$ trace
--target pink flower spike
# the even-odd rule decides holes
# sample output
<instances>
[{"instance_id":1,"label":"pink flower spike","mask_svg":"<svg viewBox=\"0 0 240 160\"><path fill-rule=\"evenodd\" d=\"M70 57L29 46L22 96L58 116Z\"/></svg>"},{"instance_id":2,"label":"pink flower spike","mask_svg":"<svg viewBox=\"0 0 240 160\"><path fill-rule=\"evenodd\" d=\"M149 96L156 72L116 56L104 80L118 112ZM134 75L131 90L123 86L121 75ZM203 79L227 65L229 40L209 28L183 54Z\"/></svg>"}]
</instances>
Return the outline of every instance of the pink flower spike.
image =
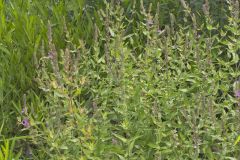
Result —
<instances>
[{"instance_id":1,"label":"pink flower spike","mask_svg":"<svg viewBox=\"0 0 240 160\"><path fill-rule=\"evenodd\" d=\"M30 127L30 123L28 118L26 118L22 121L22 124L25 128L29 128Z\"/></svg>"},{"instance_id":2,"label":"pink flower spike","mask_svg":"<svg viewBox=\"0 0 240 160\"><path fill-rule=\"evenodd\" d=\"M237 90L235 93L236 98L240 98L240 90Z\"/></svg>"},{"instance_id":3,"label":"pink flower spike","mask_svg":"<svg viewBox=\"0 0 240 160\"><path fill-rule=\"evenodd\" d=\"M27 114L27 108L26 107L22 108L21 114L22 113L23 114Z\"/></svg>"}]
</instances>

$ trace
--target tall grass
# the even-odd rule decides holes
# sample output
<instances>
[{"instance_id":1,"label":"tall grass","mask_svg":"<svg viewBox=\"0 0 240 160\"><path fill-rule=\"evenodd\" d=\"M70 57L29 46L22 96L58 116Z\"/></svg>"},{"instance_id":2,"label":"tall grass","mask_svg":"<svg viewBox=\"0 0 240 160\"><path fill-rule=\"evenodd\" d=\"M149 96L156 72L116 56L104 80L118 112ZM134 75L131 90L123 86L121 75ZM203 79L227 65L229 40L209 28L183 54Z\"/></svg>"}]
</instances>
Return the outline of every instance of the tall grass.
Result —
<instances>
[{"instance_id":1,"label":"tall grass","mask_svg":"<svg viewBox=\"0 0 240 160\"><path fill-rule=\"evenodd\" d=\"M238 142L239 130L239 66L239 4L237 0L226 1L228 9L227 22L221 25L212 17L210 4L207 0L203 3L200 19L185 0L180 0L177 4L182 6L183 23L179 23L178 15L169 14L169 24L164 26L161 20L161 3L145 5L143 1L120 2L116 1L106 2L94 6L90 1L73 0L68 2L62 1L48 1L44 2L30 1L0 1L1 16L0 34L1 38L0 45L1 58L0 67L5 69L0 71L0 89L1 121L2 127L0 134L5 137L16 136L20 137L9 152L18 157L30 159L146 159L240 159ZM8 148L10 139L6 139L2 147L4 152ZM18 155L14 154L18 150L23 150Z\"/></svg>"}]
</instances>

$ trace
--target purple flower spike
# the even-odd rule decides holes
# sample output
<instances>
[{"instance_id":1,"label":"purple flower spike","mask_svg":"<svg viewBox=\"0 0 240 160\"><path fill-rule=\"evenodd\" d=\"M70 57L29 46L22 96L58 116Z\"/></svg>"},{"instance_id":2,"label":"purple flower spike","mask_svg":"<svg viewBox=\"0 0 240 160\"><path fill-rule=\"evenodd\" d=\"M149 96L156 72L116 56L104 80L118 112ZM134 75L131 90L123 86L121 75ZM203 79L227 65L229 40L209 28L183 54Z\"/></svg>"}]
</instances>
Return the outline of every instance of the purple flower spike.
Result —
<instances>
[{"instance_id":1,"label":"purple flower spike","mask_svg":"<svg viewBox=\"0 0 240 160\"><path fill-rule=\"evenodd\" d=\"M153 21L152 20L148 20L147 23L149 25L153 25Z\"/></svg>"},{"instance_id":2,"label":"purple flower spike","mask_svg":"<svg viewBox=\"0 0 240 160\"><path fill-rule=\"evenodd\" d=\"M22 108L21 114L22 113L23 114L27 114L27 108L26 107Z\"/></svg>"},{"instance_id":3,"label":"purple flower spike","mask_svg":"<svg viewBox=\"0 0 240 160\"><path fill-rule=\"evenodd\" d=\"M235 93L236 98L240 98L240 90L237 90Z\"/></svg>"},{"instance_id":4,"label":"purple flower spike","mask_svg":"<svg viewBox=\"0 0 240 160\"><path fill-rule=\"evenodd\" d=\"M30 124L29 119L25 118L22 122L23 126L26 128L30 127Z\"/></svg>"}]
</instances>

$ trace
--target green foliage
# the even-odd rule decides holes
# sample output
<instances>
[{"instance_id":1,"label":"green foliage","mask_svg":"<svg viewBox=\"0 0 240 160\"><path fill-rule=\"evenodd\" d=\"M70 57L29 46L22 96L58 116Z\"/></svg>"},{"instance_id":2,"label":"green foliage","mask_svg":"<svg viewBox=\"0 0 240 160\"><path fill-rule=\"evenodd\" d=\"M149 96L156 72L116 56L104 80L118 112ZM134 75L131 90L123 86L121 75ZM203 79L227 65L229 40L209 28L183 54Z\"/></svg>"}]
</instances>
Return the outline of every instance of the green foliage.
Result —
<instances>
[{"instance_id":1,"label":"green foliage","mask_svg":"<svg viewBox=\"0 0 240 160\"><path fill-rule=\"evenodd\" d=\"M2 139L4 140L0 142L0 159L3 160L13 160L11 159L19 160L21 153L21 151L16 154L14 152L15 139L11 142L10 140ZM3 141L3 145L2 143Z\"/></svg>"},{"instance_id":2,"label":"green foliage","mask_svg":"<svg viewBox=\"0 0 240 160\"><path fill-rule=\"evenodd\" d=\"M0 68L0 103L1 113L0 120L2 125L0 134L19 138L4 140L0 152L0 159L79 159L84 160L123 159L239 159L239 136L240 98L235 94L239 89L239 79L240 75L239 64L239 4L237 0L219 1L189 1L162 0L156 1L89 1L81 0L59 1L6 1L0 0ZM215 7L219 7L222 11L216 11ZM225 16L219 18L221 12ZM15 152L20 149L24 152Z\"/></svg>"}]
</instances>

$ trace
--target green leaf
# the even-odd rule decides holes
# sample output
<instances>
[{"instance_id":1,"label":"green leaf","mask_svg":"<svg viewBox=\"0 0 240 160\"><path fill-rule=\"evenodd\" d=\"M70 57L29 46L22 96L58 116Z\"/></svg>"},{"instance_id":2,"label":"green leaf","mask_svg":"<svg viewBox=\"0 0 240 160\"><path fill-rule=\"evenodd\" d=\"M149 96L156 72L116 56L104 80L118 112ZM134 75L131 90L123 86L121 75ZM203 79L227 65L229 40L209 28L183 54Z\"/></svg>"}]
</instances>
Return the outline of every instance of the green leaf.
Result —
<instances>
[{"instance_id":1,"label":"green leaf","mask_svg":"<svg viewBox=\"0 0 240 160\"><path fill-rule=\"evenodd\" d=\"M179 91L186 93L190 90L187 89L179 89Z\"/></svg>"},{"instance_id":2,"label":"green leaf","mask_svg":"<svg viewBox=\"0 0 240 160\"><path fill-rule=\"evenodd\" d=\"M60 149L65 150L69 149L68 148L67 146L63 145L62 146L61 144Z\"/></svg>"},{"instance_id":3,"label":"green leaf","mask_svg":"<svg viewBox=\"0 0 240 160\"><path fill-rule=\"evenodd\" d=\"M235 145L237 145L240 141L240 136L238 136L234 144Z\"/></svg>"},{"instance_id":4,"label":"green leaf","mask_svg":"<svg viewBox=\"0 0 240 160\"><path fill-rule=\"evenodd\" d=\"M122 136L117 134L113 134L113 135L124 143L127 143L129 141L127 139Z\"/></svg>"},{"instance_id":5,"label":"green leaf","mask_svg":"<svg viewBox=\"0 0 240 160\"><path fill-rule=\"evenodd\" d=\"M132 154L132 152L135 142L138 138L143 137L141 136L137 136L133 137L130 141L130 142L128 150L129 154Z\"/></svg>"},{"instance_id":6,"label":"green leaf","mask_svg":"<svg viewBox=\"0 0 240 160\"><path fill-rule=\"evenodd\" d=\"M11 55L10 51L6 48L0 44L0 50L5 53L9 55Z\"/></svg>"},{"instance_id":7,"label":"green leaf","mask_svg":"<svg viewBox=\"0 0 240 160\"><path fill-rule=\"evenodd\" d=\"M110 28L109 27L109 31L112 37L115 37L115 35L114 31Z\"/></svg>"}]
</instances>

